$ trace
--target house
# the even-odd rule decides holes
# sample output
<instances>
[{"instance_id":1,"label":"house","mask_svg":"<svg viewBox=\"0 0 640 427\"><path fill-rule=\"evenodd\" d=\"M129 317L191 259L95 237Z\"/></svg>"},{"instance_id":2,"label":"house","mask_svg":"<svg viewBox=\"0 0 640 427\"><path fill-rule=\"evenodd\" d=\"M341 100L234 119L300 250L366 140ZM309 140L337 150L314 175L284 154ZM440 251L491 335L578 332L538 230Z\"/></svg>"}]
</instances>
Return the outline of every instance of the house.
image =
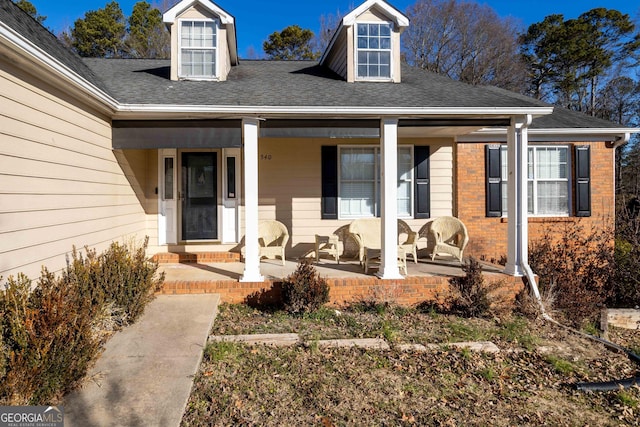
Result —
<instances>
[{"instance_id":1,"label":"house","mask_svg":"<svg viewBox=\"0 0 640 427\"><path fill-rule=\"evenodd\" d=\"M247 61L238 58L236 35L243 27L232 15L209 0L183 0L164 13L164 20L171 31L172 60L116 59L82 59L64 48L55 37L8 0L0 0L0 276L23 272L35 278L44 264L51 270L62 269L71 245L103 248L113 240L150 238L150 253L185 252L237 253L244 245L246 258L242 281L262 282L257 241L258 220L277 219L288 227L291 237L287 254L293 258L304 254L316 234L331 234L357 217L379 216L383 221L381 279L401 279L396 262L396 220L402 218L417 232L432 218L453 214L466 223L470 236L469 254L496 258L507 255L506 273L517 276L525 273L528 241L559 224L580 219L586 224L614 226L614 158L616 149L635 130L565 110L501 89L471 86L404 65L400 58L400 36L410 23L405 15L383 0L367 0L345 16L320 61Z\"/></svg>"}]
</instances>

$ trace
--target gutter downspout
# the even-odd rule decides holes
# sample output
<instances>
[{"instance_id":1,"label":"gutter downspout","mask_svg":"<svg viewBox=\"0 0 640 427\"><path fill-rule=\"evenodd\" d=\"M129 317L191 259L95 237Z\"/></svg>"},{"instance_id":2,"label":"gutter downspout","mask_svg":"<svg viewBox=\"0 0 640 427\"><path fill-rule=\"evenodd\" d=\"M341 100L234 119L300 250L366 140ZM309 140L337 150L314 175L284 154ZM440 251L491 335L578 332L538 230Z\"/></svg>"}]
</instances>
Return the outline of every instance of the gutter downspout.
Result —
<instances>
[{"instance_id":1,"label":"gutter downspout","mask_svg":"<svg viewBox=\"0 0 640 427\"><path fill-rule=\"evenodd\" d=\"M630 135L632 135L628 132L624 134L624 137L618 137L613 144L613 148L615 149L625 144L630 140Z\"/></svg>"},{"instance_id":2,"label":"gutter downspout","mask_svg":"<svg viewBox=\"0 0 640 427\"><path fill-rule=\"evenodd\" d=\"M535 276L528 262L528 232L527 238L523 239L517 238L517 251L516 262L529 283L532 292L540 308L542 315L545 320L553 320L546 312L537 284ZM526 209L526 196L519 195L517 202L520 205L518 209L519 213L516 218L516 227L519 231L523 227L528 227L528 212ZM528 147L528 134L527 130L533 120L532 115L527 115L525 120L520 125L520 140L513 141L517 144L521 144L524 141L525 148ZM522 182L517 182L521 189L526 188ZM520 152L520 156L526 158L527 152ZM523 170L518 173L523 176ZM520 237L523 233L517 233Z\"/></svg>"}]
</instances>

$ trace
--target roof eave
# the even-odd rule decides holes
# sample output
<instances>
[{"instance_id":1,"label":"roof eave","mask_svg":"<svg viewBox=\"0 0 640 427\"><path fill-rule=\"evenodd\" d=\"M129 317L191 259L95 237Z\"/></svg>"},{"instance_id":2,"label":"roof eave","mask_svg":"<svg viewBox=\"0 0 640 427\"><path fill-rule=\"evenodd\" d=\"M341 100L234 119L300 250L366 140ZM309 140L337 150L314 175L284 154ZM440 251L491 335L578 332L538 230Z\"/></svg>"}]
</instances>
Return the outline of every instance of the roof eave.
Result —
<instances>
[{"instance_id":1,"label":"roof eave","mask_svg":"<svg viewBox=\"0 0 640 427\"><path fill-rule=\"evenodd\" d=\"M4 23L0 21L0 43L4 45L21 57L38 66L33 68L33 72L42 76L47 81L51 81L52 75L56 76L66 83L79 97L92 104L97 108L105 113L113 114L117 109L118 101L91 82L82 77L47 52L42 49Z\"/></svg>"},{"instance_id":2,"label":"roof eave","mask_svg":"<svg viewBox=\"0 0 640 427\"><path fill-rule=\"evenodd\" d=\"M235 26L235 18L229 13L223 9L209 1L193 0L185 0L178 3L163 13L163 22L166 24L174 23L178 15L179 15L194 4L197 3L201 5L219 17L222 24L226 25L230 24Z\"/></svg>"},{"instance_id":3,"label":"roof eave","mask_svg":"<svg viewBox=\"0 0 640 427\"><path fill-rule=\"evenodd\" d=\"M149 116L166 117L170 116L191 117L219 116L224 117L266 117L270 116L285 117L289 116L302 117L384 117L392 116L405 118L424 117L505 117L527 115L532 115L536 117L549 114L553 111L553 107L492 107L464 108L458 107L442 108L428 107L364 107L308 106L249 106L215 105L210 106L194 105L135 104L120 104L115 114L115 118L124 118L130 116Z\"/></svg>"},{"instance_id":4,"label":"roof eave","mask_svg":"<svg viewBox=\"0 0 640 427\"><path fill-rule=\"evenodd\" d=\"M350 26L356 22L357 17L364 13L366 11L373 7L379 7L386 15L390 17L397 26L401 28L409 26L409 18L384 0L367 0L344 17L342 21L344 25Z\"/></svg>"}]
</instances>

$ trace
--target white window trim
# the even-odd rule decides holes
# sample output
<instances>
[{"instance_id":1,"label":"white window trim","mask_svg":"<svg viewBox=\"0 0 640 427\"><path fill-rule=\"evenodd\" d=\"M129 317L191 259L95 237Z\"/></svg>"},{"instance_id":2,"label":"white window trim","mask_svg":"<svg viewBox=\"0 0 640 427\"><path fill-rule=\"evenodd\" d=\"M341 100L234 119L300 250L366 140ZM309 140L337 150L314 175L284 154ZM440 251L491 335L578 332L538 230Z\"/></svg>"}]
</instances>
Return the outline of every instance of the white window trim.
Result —
<instances>
[{"instance_id":1,"label":"white window trim","mask_svg":"<svg viewBox=\"0 0 640 427\"><path fill-rule=\"evenodd\" d=\"M393 32L394 24L390 21L357 21L354 26L353 37L354 35L354 77L356 81L379 82L387 82L394 81L394 43ZM390 39L391 46L389 50L390 56L390 65L389 63L390 70L389 77L360 77L358 74L358 54L359 50L358 45L358 31L357 26L361 24L387 24L391 27ZM382 51L385 49L377 49Z\"/></svg>"},{"instance_id":2,"label":"white window trim","mask_svg":"<svg viewBox=\"0 0 640 427\"><path fill-rule=\"evenodd\" d=\"M374 208L374 215L363 216L361 215L343 215L341 208L341 186L342 180L341 169L341 155L343 149L361 148L374 149L377 159L380 157L380 145L338 145L338 219L345 219L349 220L361 218L374 218L379 217L377 213L379 210L382 200L373 200L377 203ZM411 156L410 165L410 211L409 215L398 214L398 219L413 219L415 206L415 164L414 145L401 144L397 148L408 148ZM374 195L381 194L380 190L381 182L381 161L377 161L375 166Z\"/></svg>"},{"instance_id":3,"label":"white window trim","mask_svg":"<svg viewBox=\"0 0 640 427\"><path fill-rule=\"evenodd\" d=\"M557 182L557 179L540 180L527 178L527 187L531 181L534 183L534 194L532 195L533 203L533 209L534 213L528 212L528 217L543 218L556 218L571 217L573 200L573 189L571 147L563 144L564 145L529 145L527 149L533 149L534 153L534 171L535 169L535 152L537 148L565 148L567 151L567 179L566 177L568 193L567 204L567 213L557 214L540 214L536 213L538 204L536 187L535 183L542 181ZM500 149L506 151L506 145L502 144ZM507 213L503 211L502 218L507 218ZM508 180L501 178L501 184Z\"/></svg>"},{"instance_id":4,"label":"white window trim","mask_svg":"<svg viewBox=\"0 0 640 427\"><path fill-rule=\"evenodd\" d=\"M181 79L197 81L208 81L219 80L220 58L219 40L221 27L218 19L212 18L182 18L178 20L178 38L177 40L178 50L177 54L178 58L177 64L178 70L178 78ZM213 76L186 76L182 74L182 22L214 22L216 29L216 41L214 49L215 53L215 72ZM209 47L204 49L210 49Z\"/></svg>"}]
</instances>

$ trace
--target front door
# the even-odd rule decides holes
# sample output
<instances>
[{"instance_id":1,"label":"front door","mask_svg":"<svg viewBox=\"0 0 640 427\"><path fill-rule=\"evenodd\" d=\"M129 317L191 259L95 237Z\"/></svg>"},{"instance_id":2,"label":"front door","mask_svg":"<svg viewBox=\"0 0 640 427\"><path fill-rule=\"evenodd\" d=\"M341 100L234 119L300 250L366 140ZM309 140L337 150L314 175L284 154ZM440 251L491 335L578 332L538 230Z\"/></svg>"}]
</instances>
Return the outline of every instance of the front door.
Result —
<instances>
[{"instance_id":1,"label":"front door","mask_svg":"<svg viewBox=\"0 0 640 427\"><path fill-rule=\"evenodd\" d=\"M182 154L182 240L213 240L218 238L217 221L217 156L216 152L198 153L187 152Z\"/></svg>"}]
</instances>

